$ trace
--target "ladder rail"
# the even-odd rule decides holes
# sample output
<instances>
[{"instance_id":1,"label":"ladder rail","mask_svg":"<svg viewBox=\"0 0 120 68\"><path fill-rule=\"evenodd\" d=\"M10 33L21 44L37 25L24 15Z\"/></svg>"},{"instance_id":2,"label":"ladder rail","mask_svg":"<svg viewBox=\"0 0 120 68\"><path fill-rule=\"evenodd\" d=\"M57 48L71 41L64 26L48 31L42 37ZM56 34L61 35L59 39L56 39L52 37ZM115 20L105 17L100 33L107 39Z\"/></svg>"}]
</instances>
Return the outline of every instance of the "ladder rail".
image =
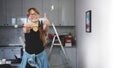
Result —
<instances>
[{"instance_id":1,"label":"ladder rail","mask_svg":"<svg viewBox=\"0 0 120 68\"><path fill-rule=\"evenodd\" d=\"M54 36L52 42L49 53L49 57L51 53L53 48L54 43L56 36Z\"/></svg>"},{"instance_id":2,"label":"ladder rail","mask_svg":"<svg viewBox=\"0 0 120 68\"><path fill-rule=\"evenodd\" d=\"M49 56L51 53L52 49L55 44L54 43L56 36L57 38L59 43L64 55L65 55L65 58L67 58L65 51L62 44L57 32L57 31L53 23L52 24L52 25L56 35L53 37L52 44L50 48Z\"/></svg>"},{"instance_id":3,"label":"ladder rail","mask_svg":"<svg viewBox=\"0 0 120 68\"><path fill-rule=\"evenodd\" d=\"M71 68L71 66L68 58L67 57L65 50L62 44L57 31L53 23L52 22L52 26L54 30L56 35L54 35L50 49L49 54L49 58L50 56L54 45L60 45L61 48L66 60L69 65L69 67L67 68ZM56 44L55 41L56 37L58 40L59 44Z\"/></svg>"}]
</instances>

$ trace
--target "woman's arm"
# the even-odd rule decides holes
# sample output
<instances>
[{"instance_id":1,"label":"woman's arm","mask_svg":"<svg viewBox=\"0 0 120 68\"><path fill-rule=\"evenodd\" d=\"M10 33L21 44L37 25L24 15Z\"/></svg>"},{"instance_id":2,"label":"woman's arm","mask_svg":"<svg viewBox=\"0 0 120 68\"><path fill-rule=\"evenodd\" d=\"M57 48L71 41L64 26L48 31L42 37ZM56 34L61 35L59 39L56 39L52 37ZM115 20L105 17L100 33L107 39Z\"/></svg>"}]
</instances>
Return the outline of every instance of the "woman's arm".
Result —
<instances>
[{"instance_id":1,"label":"woman's arm","mask_svg":"<svg viewBox=\"0 0 120 68\"><path fill-rule=\"evenodd\" d=\"M49 28L50 24L50 23L47 17L46 18L46 14L44 14L44 20L43 24L44 22L43 29L46 33L47 32Z\"/></svg>"},{"instance_id":2,"label":"woman's arm","mask_svg":"<svg viewBox=\"0 0 120 68\"><path fill-rule=\"evenodd\" d=\"M31 28L32 28L32 24L30 23L26 23L28 24L24 24L23 27L23 32L25 33L29 33Z\"/></svg>"}]
</instances>

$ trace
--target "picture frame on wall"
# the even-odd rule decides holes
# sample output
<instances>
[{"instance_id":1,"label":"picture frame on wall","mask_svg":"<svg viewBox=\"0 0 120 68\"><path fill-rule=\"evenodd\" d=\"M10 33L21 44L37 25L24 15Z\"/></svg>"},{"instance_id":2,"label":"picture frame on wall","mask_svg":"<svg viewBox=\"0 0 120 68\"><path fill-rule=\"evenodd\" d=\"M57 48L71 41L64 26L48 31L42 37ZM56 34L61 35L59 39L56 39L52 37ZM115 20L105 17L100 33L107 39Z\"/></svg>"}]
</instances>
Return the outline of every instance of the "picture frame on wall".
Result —
<instances>
[{"instance_id":1,"label":"picture frame on wall","mask_svg":"<svg viewBox=\"0 0 120 68\"><path fill-rule=\"evenodd\" d=\"M87 33L91 33L92 30L90 29L92 28L91 25L91 18L92 12L93 11L89 10L85 12L85 29Z\"/></svg>"}]
</instances>

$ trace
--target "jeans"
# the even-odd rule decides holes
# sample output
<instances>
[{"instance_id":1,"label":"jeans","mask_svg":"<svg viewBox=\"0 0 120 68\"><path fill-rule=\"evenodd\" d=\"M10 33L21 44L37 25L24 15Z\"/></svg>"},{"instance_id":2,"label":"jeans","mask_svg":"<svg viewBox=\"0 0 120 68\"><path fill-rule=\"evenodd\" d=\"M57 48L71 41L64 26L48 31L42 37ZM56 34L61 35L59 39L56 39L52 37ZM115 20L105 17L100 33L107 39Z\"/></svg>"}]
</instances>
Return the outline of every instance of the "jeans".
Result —
<instances>
[{"instance_id":1,"label":"jeans","mask_svg":"<svg viewBox=\"0 0 120 68\"><path fill-rule=\"evenodd\" d=\"M20 63L20 68L25 68L27 63L29 63L29 65L33 66L31 67L42 68L49 68L49 66L47 54L45 50L40 53L36 55L34 54L30 54L25 51L24 51L21 64Z\"/></svg>"}]
</instances>

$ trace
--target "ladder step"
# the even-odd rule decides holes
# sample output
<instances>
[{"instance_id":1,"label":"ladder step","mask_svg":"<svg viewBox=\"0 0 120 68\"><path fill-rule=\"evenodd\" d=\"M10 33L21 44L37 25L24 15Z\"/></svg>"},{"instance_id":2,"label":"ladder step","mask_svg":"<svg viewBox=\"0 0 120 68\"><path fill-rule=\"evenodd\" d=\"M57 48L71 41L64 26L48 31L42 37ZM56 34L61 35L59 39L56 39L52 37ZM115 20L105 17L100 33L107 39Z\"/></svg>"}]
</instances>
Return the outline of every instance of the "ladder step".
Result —
<instances>
[{"instance_id":1,"label":"ladder step","mask_svg":"<svg viewBox=\"0 0 120 68\"><path fill-rule=\"evenodd\" d=\"M55 43L57 44L52 44L55 45L62 45L60 44L59 44Z\"/></svg>"}]
</instances>

